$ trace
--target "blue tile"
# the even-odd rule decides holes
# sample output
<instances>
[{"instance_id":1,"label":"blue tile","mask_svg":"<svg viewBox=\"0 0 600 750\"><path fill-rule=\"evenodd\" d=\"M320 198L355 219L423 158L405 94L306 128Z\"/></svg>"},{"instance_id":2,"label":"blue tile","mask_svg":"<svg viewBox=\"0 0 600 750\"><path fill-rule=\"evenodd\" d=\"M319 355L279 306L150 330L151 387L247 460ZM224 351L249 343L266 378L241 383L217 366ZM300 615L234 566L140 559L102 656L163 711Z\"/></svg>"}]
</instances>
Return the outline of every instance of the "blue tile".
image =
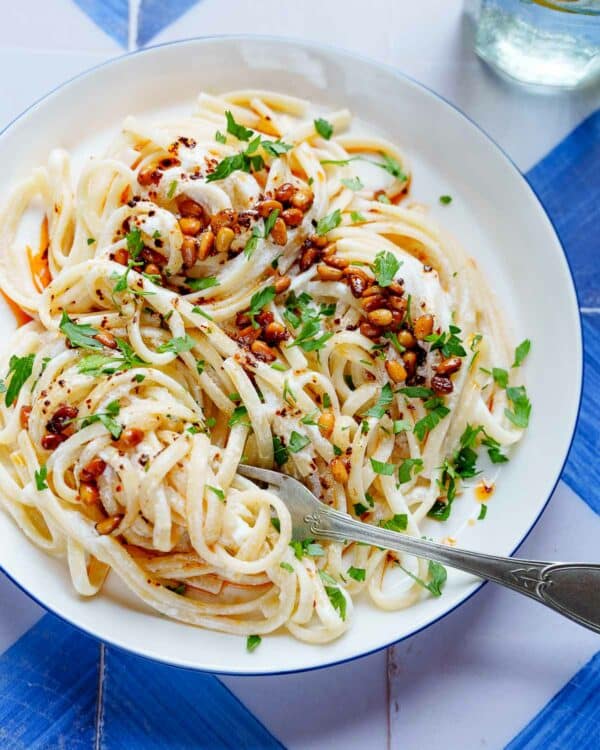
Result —
<instances>
[{"instance_id":1,"label":"blue tile","mask_svg":"<svg viewBox=\"0 0 600 750\"><path fill-rule=\"evenodd\" d=\"M572 489L598 513L600 513L600 314L583 314L584 348L584 383L582 405L573 444L562 477Z\"/></svg>"},{"instance_id":2,"label":"blue tile","mask_svg":"<svg viewBox=\"0 0 600 750\"><path fill-rule=\"evenodd\" d=\"M101 29L118 43L125 48L128 48L129 26L129 0L73 0Z\"/></svg>"},{"instance_id":3,"label":"blue tile","mask_svg":"<svg viewBox=\"0 0 600 750\"><path fill-rule=\"evenodd\" d=\"M570 681L524 729L507 745L506 750L598 750L600 746L600 700L598 700L598 687L600 683L600 653L597 653Z\"/></svg>"},{"instance_id":4,"label":"blue tile","mask_svg":"<svg viewBox=\"0 0 600 750\"><path fill-rule=\"evenodd\" d=\"M585 121L528 173L527 178L540 197L555 225L565 248L573 271L581 305L585 307L600 307L600 110Z\"/></svg>"},{"instance_id":5,"label":"blue tile","mask_svg":"<svg viewBox=\"0 0 600 750\"><path fill-rule=\"evenodd\" d=\"M90 750L94 745L99 653L100 644L51 615L46 615L0 657L0 745L3 750L47 750L57 748L72 750Z\"/></svg>"},{"instance_id":6,"label":"blue tile","mask_svg":"<svg viewBox=\"0 0 600 750\"><path fill-rule=\"evenodd\" d=\"M163 665L107 648L105 662L101 739L100 750L191 750L281 750L282 746L218 679L207 674L193 672ZM240 638L240 649L244 647Z\"/></svg>"},{"instance_id":7,"label":"blue tile","mask_svg":"<svg viewBox=\"0 0 600 750\"><path fill-rule=\"evenodd\" d=\"M182 15L193 6L197 4L200 0L170 0L168 3L163 0L141 0L138 17L138 23L137 42L138 46L144 46L155 36Z\"/></svg>"}]
</instances>

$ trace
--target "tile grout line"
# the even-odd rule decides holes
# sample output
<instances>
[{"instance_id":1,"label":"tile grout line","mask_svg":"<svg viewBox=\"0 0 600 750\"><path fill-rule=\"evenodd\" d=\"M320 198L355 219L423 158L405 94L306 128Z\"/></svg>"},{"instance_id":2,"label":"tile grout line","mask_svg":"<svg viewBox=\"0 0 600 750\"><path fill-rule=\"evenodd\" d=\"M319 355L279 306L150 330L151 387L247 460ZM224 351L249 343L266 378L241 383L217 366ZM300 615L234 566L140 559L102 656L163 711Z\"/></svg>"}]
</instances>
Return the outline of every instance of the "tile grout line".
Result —
<instances>
[{"instance_id":1,"label":"tile grout line","mask_svg":"<svg viewBox=\"0 0 600 750\"><path fill-rule=\"evenodd\" d=\"M392 647L388 647L386 650L386 701L387 705L386 709L387 727L387 750L391 750L391 710L390 701L391 697L390 674L390 656Z\"/></svg>"},{"instance_id":2,"label":"tile grout line","mask_svg":"<svg viewBox=\"0 0 600 750\"><path fill-rule=\"evenodd\" d=\"M97 690L96 712L95 719L95 735L94 750L101 750L101 739L103 720L103 710L105 663L105 644L100 642L99 651L99 666Z\"/></svg>"}]
</instances>

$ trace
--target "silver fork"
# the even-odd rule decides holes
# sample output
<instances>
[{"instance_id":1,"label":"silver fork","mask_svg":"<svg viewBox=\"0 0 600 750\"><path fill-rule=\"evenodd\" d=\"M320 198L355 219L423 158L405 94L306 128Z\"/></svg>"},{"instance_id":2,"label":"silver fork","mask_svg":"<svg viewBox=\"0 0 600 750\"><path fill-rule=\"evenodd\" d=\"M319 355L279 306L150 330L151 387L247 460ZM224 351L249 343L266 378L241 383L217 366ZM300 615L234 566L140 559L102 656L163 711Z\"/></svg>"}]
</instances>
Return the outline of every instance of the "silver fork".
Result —
<instances>
[{"instance_id":1,"label":"silver fork","mask_svg":"<svg viewBox=\"0 0 600 750\"><path fill-rule=\"evenodd\" d=\"M346 514L332 509L322 503L299 481L282 473L241 464L237 471L246 477L271 485L287 506L292 518L292 538L299 541L316 538L338 541L348 540L408 553L453 567L492 581L532 598L600 634L600 564L547 562L501 557L451 547L363 523Z\"/></svg>"}]
</instances>

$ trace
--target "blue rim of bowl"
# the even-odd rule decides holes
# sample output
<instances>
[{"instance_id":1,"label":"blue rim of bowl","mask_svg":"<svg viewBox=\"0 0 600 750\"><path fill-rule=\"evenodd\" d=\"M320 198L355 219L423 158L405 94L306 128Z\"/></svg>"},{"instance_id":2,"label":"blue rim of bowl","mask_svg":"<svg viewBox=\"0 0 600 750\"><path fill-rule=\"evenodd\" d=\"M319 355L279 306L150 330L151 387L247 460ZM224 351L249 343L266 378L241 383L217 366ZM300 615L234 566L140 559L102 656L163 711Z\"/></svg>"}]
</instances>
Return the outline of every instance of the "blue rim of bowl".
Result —
<instances>
[{"instance_id":1,"label":"blue rim of bowl","mask_svg":"<svg viewBox=\"0 0 600 750\"><path fill-rule=\"evenodd\" d=\"M484 129L458 107L437 92L391 65L373 60L367 56L333 45L273 35L233 34L219 34L184 38L145 47L112 57L73 76L52 89L36 100L0 130L0 137L25 115L39 104L73 82L103 68L133 56L146 54L160 48L206 41L258 41L282 43L354 58L385 70L397 77L406 80L424 90L454 110L481 133L496 148L532 193L553 231L564 258L570 279L572 291L576 302L579 326L580 374L576 414L572 424L570 440L563 460L552 487L538 514L509 555L513 556L530 534L542 516L560 480L572 447L582 406L584 375L583 326L579 298L570 262L555 224L537 193L509 155ZM399 638L353 656L309 667L285 670L250 672L238 672L227 670L215 670L178 664L142 653L103 639L44 604L7 573L0 563L0 570L22 591L38 605L79 631L110 647L145 660L188 671L236 677L274 676L307 672L338 666L366 657L400 643L434 625L449 615L479 592L489 581L481 581L467 594L442 614Z\"/></svg>"}]
</instances>

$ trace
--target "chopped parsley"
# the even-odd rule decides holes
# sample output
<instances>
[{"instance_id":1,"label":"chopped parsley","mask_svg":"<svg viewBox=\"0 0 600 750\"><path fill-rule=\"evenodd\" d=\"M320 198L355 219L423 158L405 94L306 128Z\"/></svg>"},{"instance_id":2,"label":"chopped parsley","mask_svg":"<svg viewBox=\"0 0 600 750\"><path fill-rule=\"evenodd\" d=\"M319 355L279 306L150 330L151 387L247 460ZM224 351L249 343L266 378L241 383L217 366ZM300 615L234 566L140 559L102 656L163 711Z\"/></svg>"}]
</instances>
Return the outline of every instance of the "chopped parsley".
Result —
<instances>
[{"instance_id":1,"label":"chopped parsley","mask_svg":"<svg viewBox=\"0 0 600 750\"><path fill-rule=\"evenodd\" d=\"M423 468L423 460L419 458L406 458L399 467L398 474L398 480L399 484L403 484L409 482L414 475L419 473Z\"/></svg>"},{"instance_id":2,"label":"chopped parsley","mask_svg":"<svg viewBox=\"0 0 600 750\"><path fill-rule=\"evenodd\" d=\"M192 291L199 291L214 287L219 285L219 282L215 276L209 276L211 277L199 278L186 278L185 283Z\"/></svg>"},{"instance_id":3,"label":"chopped parsley","mask_svg":"<svg viewBox=\"0 0 600 750\"><path fill-rule=\"evenodd\" d=\"M350 179L342 179L341 182L345 187L353 191L359 191L363 189L364 185L359 177L354 177Z\"/></svg>"},{"instance_id":4,"label":"chopped parsley","mask_svg":"<svg viewBox=\"0 0 600 750\"><path fill-rule=\"evenodd\" d=\"M325 552L322 546L314 541L314 539L307 539L300 541L294 540L290 542L290 546L294 551L296 558L300 560L305 556L318 557L324 556Z\"/></svg>"},{"instance_id":5,"label":"chopped parsley","mask_svg":"<svg viewBox=\"0 0 600 750\"><path fill-rule=\"evenodd\" d=\"M210 485L206 485L206 488L217 496L219 500L223 501L225 498L225 494L223 490L219 488Z\"/></svg>"},{"instance_id":6,"label":"chopped parsley","mask_svg":"<svg viewBox=\"0 0 600 750\"><path fill-rule=\"evenodd\" d=\"M417 398L428 399L432 397L435 393L430 389L425 387L419 386L408 386L400 389L400 393L404 395L409 398Z\"/></svg>"},{"instance_id":7,"label":"chopped parsley","mask_svg":"<svg viewBox=\"0 0 600 750\"><path fill-rule=\"evenodd\" d=\"M292 453L297 453L311 443L310 438L299 433L295 431L292 431L289 441L288 445L289 449Z\"/></svg>"},{"instance_id":8,"label":"chopped parsley","mask_svg":"<svg viewBox=\"0 0 600 750\"><path fill-rule=\"evenodd\" d=\"M254 134L253 131L236 122L230 110L225 112L227 124L227 132L231 134L242 141L249 141Z\"/></svg>"},{"instance_id":9,"label":"chopped parsley","mask_svg":"<svg viewBox=\"0 0 600 750\"><path fill-rule=\"evenodd\" d=\"M73 347L78 347L92 349L99 349L103 348L101 343L94 338L98 332L96 329L88 325L74 323L63 309L61 320L59 327Z\"/></svg>"},{"instance_id":10,"label":"chopped parsley","mask_svg":"<svg viewBox=\"0 0 600 750\"><path fill-rule=\"evenodd\" d=\"M402 432L410 432L412 429L411 423L407 420L393 420L393 434L398 434Z\"/></svg>"},{"instance_id":11,"label":"chopped parsley","mask_svg":"<svg viewBox=\"0 0 600 750\"><path fill-rule=\"evenodd\" d=\"M360 582L365 581L366 577L366 569L362 568L359 568L352 566L347 570L347 575L354 580Z\"/></svg>"},{"instance_id":12,"label":"chopped parsley","mask_svg":"<svg viewBox=\"0 0 600 750\"><path fill-rule=\"evenodd\" d=\"M506 462L509 460L507 456L501 452L501 447L500 443L490 436L486 434L481 443L487 448L488 455L492 463L497 464Z\"/></svg>"},{"instance_id":13,"label":"chopped parsley","mask_svg":"<svg viewBox=\"0 0 600 750\"><path fill-rule=\"evenodd\" d=\"M393 401L393 392L390 384L386 383L382 389L379 397L377 403L368 410L365 414L366 417L372 417L380 420L385 414L387 409Z\"/></svg>"},{"instance_id":14,"label":"chopped parsley","mask_svg":"<svg viewBox=\"0 0 600 750\"><path fill-rule=\"evenodd\" d=\"M499 387L503 388L507 388L508 384L508 371L504 369L500 368L492 368L492 376L494 381Z\"/></svg>"},{"instance_id":15,"label":"chopped parsley","mask_svg":"<svg viewBox=\"0 0 600 750\"><path fill-rule=\"evenodd\" d=\"M332 212L332 213L321 218L317 223L316 230L317 235L321 236L325 235L340 225L342 220L340 208Z\"/></svg>"},{"instance_id":16,"label":"chopped parsley","mask_svg":"<svg viewBox=\"0 0 600 750\"><path fill-rule=\"evenodd\" d=\"M375 473L380 475L389 476L393 475L395 469L395 465L379 461L373 458L370 458L371 467Z\"/></svg>"},{"instance_id":17,"label":"chopped parsley","mask_svg":"<svg viewBox=\"0 0 600 750\"><path fill-rule=\"evenodd\" d=\"M406 531L408 523L408 518L407 514L395 514L392 518L384 521L380 521L380 527L389 530L397 532Z\"/></svg>"},{"instance_id":18,"label":"chopped parsley","mask_svg":"<svg viewBox=\"0 0 600 750\"><path fill-rule=\"evenodd\" d=\"M351 211L350 218L351 216L351 221L354 223L359 223L366 222L367 220L360 212L356 211Z\"/></svg>"},{"instance_id":19,"label":"chopped parsley","mask_svg":"<svg viewBox=\"0 0 600 750\"><path fill-rule=\"evenodd\" d=\"M440 349L443 356L447 358L453 356L463 357L467 354L458 335L462 330L454 325L449 325L449 332L443 332L439 334L430 334L425 337L425 341L431 342L431 350Z\"/></svg>"},{"instance_id":20,"label":"chopped parsley","mask_svg":"<svg viewBox=\"0 0 600 750\"><path fill-rule=\"evenodd\" d=\"M514 368L519 367L523 362L527 356L530 350L531 346L531 342L529 339L525 339L516 347L515 352L514 361L511 367Z\"/></svg>"},{"instance_id":21,"label":"chopped parsley","mask_svg":"<svg viewBox=\"0 0 600 750\"><path fill-rule=\"evenodd\" d=\"M120 405L118 400L115 400L106 405L106 411L97 413L84 418L82 421L82 428L97 422L101 422L111 434L114 439L118 439L123 431L122 425L116 421L115 417L119 416L120 410Z\"/></svg>"},{"instance_id":22,"label":"chopped parsley","mask_svg":"<svg viewBox=\"0 0 600 750\"><path fill-rule=\"evenodd\" d=\"M447 205L451 203L452 201L452 196L448 195L443 195L439 197L439 203L443 205Z\"/></svg>"},{"instance_id":23,"label":"chopped parsley","mask_svg":"<svg viewBox=\"0 0 600 750\"><path fill-rule=\"evenodd\" d=\"M326 120L322 118L319 118L314 120L315 131L325 139L328 140L330 139L333 133L334 129L332 125Z\"/></svg>"},{"instance_id":24,"label":"chopped parsley","mask_svg":"<svg viewBox=\"0 0 600 750\"><path fill-rule=\"evenodd\" d=\"M7 406L11 406L17 399L22 387L31 375L36 354L32 353L23 357L11 356L9 362L9 368L7 378L11 377L5 392L5 402Z\"/></svg>"},{"instance_id":25,"label":"chopped parsley","mask_svg":"<svg viewBox=\"0 0 600 750\"><path fill-rule=\"evenodd\" d=\"M280 563L280 567L291 573L294 570L292 565L287 562L283 561L281 562Z\"/></svg>"},{"instance_id":26,"label":"chopped parsley","mask_svg":"<svg viewBox=\"0 0 600 750\"><path fill-rule=\"evenodd\" d=\"M425 401L424 406L429 411L427 415L414 424L413 431L418 440L422 441L428 433L436 427L442 419L446 417L450 412L449 408L445 406L441 398L435 397Z\"/></svg>"},{"instance_id":27,"label":"chopped parsley","mask_svg":"<svg viewBox=\"0 0 600 750\"><path fill-rule=\"evenodd\" d=\"M47 467L43 464L38 471L35 471L34 476L37 491L41 491L48 488L46 481L47 477Z\"/></svg>"},{"instance_id":28,"label":"chopped parsley","mask_svg":"<svg viewBox=\"0 0 600 750\"><path fill-rule=\"evenodd\" d=\"M529 422L532 406L527 394L525 386L519 386L515 387L508 387L506 390L507 397L513 407L512 411L507 408L504 411L506 417L516 426L520 428L526 428Z\"/></svg>"},{"instance_id":29,"label":"chopped parsley","mask_svg":"<svg viewBox=\"0 0 600 750\"><path fill-rule=\"evenodd\" d=\"M247 636L246 648L249 653L253 652L260 644L262 640L261 636L255 634Z\"/></svg>"},{"instance_id":30,"label":"chopped parsley","mask_svg":"<svg viewBox=\"0 0 600 750\"><path fill-rule=\"evenodd\" d=\"M477 520L483 520L486 518L487 512L487 504L482 503L480 509L479 516L478 514Z\"/></svg>"},{"instance_id":31,"label":"chopped parsley","mask_svg":"<svg viewBox=\"0 0 600 750\"><path fill-rule=\"evenodd\" d=\"M225 144L227 140L226 135L217 130L215 134L215 140L221 144Z\"/></svg>"},{"instance_id":32,"label":"chopped parsley","mask_svg":"<svg viewBox=\"0 0 600 750\"><path fill-rule=\"evenodd\" d=\"M127 249L132 258L137 259L144 247L141 230L137 228L134 228L125 235Z\"/></svg>"},{"instance_id":33,"label":"chopped parsley","mask_svg":"<svg viewBox=\"0 0 600 750\"><path fill-rule=\"evenodd\" d=\"M346 608L347 604L346 599L336 580L324 571L319 569L319 574L323 581L325 591L333 607L339 614L342 620L346 620Z\"/></svg>"},{"instance_id":34,"label":"chopped parsley","mask_svg":"<svg viewBox=\"0 0 600 750\"><path fill-rule=\"evenodd\" d=\"M238 424L247 427L251 426L250 422L246 419L248 412L246 406L240 405L235 408L231 416L228 421L228 426L232 427Z\"/></svg>"},{"instance_id":35,"label":"chopped parsley","mask_svg":"<svg viewBox=\"0 0 600 750\"><path fill-rule=\"evenodd\" d=\"M185 336L172 338L168 341L160 345L157 350L160 353L170 352L176 354L190 351L196 344L196 342L189 334L185 334Z\"/></svg>"},{"instance_id":36,"label":"chopped parsley","mask_svg":"<svg viewBox=\"0 0 600 750\"><path fill-rule=\"evenodd\" d=\"M271 303L275 298L276 294L275 288L273 285L265 287L251 297L248 315L252 322L253 328L259 328L258 323L256 323L255 318L262 310L267 305Z\"/></svg>"},{"instance_id":37,"label":"chopped parsley","mask_svg":"<svg viewBox=\"0 0 600 750\"><path fill-rule=\"evenodd\" d=\"M437 597L441 596L443 587L447 579L447 572L444 566L439 563L433 561L429 561L428 568L429 581L425 581L418 577L402 566L400 566L405 573L410 576L413 580L426 589L434 596Z\"/></svg>"},{"instance_id":38,"label":"chopped parsley","mask_svg":"<svg viewBox=\"0 0 600 750\"><path fill-rule=\"evenodd\" d=\"M167 199L171 199L174 197L177 187L177 182L178 181L174 180L170 183L167 195Z\"/></svg>"},{"instance_id":39,"label":"chopped parsley","mask_svg":"<svg viewBox=\"0 0 600 750\"><path fill-rule=\"evenodd\" d=\"M390 286L393 282L396 274L403 263L398 260L394 254L388 251L382 251L376 255L373 267L378 286L385 287Z\"/></svg>"},{"instance_id":40,"label":"chopped parsley","mask_svg":"<svg viewBox=\"0 0 600 750\"><path fill-rule=\"evenodd\" d=\"M273 435L273 441L274 459L277 465L281 466L287 462L289 458L289 454L287 448L280 437L276 435Z\"/></svg>"},{"instance_id":41,"label":"chopped parsley","mask_svg":"<svg viewBox=\"0 0 600 750\"><path fill-rule=\"evenodd\" d=\"M287 152L292 149L292 145L283 142L279 140L275 141L266 141L262 140L261 145L265 152L271 156L276 158Z\"/></svg>"}]
</instances>

